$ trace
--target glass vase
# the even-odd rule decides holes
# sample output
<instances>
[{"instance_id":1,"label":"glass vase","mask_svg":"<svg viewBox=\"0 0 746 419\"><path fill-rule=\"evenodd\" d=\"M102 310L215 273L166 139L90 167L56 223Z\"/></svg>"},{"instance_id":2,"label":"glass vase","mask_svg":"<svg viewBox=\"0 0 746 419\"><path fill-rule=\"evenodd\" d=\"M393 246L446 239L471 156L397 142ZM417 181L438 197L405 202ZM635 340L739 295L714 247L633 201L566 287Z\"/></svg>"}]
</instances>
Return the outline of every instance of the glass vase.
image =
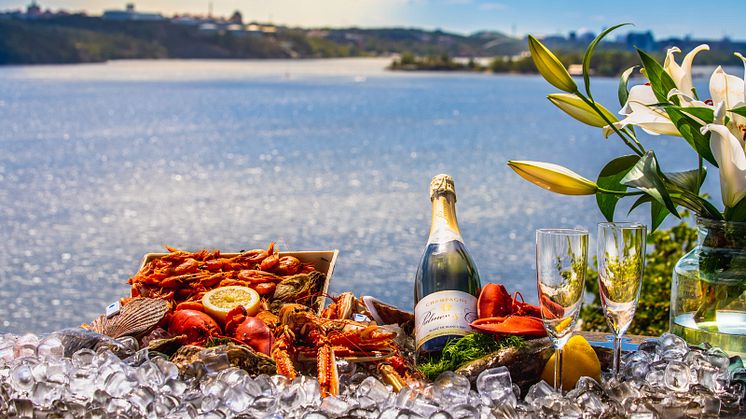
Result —
<instances>
[{"instance_id":1,"label":"glass vase","mask_svg":"<svg viewBox=\"0 0 746 419\"><path fill-rule=\"evenodd\" d=\"M746 356L746 223L697 218L698 238L697 246L679 260L674 269L671 293L670 326L672 332L680 336L691 344L709 343L734 355Z\"/></svg>"}]
</instances>

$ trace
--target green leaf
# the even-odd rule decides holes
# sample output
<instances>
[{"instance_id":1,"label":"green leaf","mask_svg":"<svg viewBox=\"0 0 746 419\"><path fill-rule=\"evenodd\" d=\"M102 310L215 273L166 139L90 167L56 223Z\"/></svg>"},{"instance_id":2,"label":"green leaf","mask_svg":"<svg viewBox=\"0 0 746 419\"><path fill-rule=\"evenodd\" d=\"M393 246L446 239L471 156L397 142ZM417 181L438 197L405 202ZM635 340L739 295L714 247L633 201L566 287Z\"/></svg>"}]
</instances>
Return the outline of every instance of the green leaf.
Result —
<instances>
[{"instance_id":1,"label":"green leaf","mask_svg":"<svg viewBox=\"0 0 746 419\"><path fill-rule=\"evenodd\" d=\"M728 221L732 221L745 222L746 220L746 198L740 201L735 207L731 208L727 208L725 212L725 217Z\"/></svg>"},{"instance_id":2,"label":"green leaf","mask_svg":"<svg viewBox=\"0 0 746 419\"><path fill-rule=\"evenodd\" d=\"M681 135L692 147L697 153L710 163L717 167L717 163L712 153L710 146L710 133L702 134L700 129L703 125L682 111L682 108L671 106L667 106L665 110Z\"/></svg>"},{"instance_id":3,"label":"green leaf","mask_svg":"<svg viewBox=\"0 0 746 419\"><path fill-rule=\"evenodd\" d=\"M651 229L650 233L656 230L665 219L670 213L665 207L648 195L643 195L638 198L629 210L628 214L641 205L645 203L651 203Z\"/></svg>"},{"instance_id":4,"label":"green leaf","mask_svg":"<svg viewBox=\"0 0 746 419\"><path fill-rule=\"evenodd\" d=\"M710 108L696 107L675 107L680 111L691 116L699 119L706 124L714 122L714 110Z\"/></svg>"},{"instance_id":5,"label":"green leaf","mask_svg":"<svg viewBox=\"0 0 746 419\"><path fill-rule=\"evenodd\" d=\"M614 191L626 192L628 187L620 182L629 171L639 160L639 156L633 155L626 155L615 159L609 162L600 172L596 183L601 188ZM600 191L596 193L596 198L599 209L607 221L613 221L615 209L618 201L623 197L619 195L604 193Z\"/></svg>"},{"instance_id":6,"label":"green leaf","mask_svg":"<svg viewBox=\"0 0 746 419\"><path fill-rule=\"evenodd\" d=\"M630 23L623 23L612 26L601 32L588 46L585 52L582 64L584 81L586 93L592 99L592 95L590 89L590 61L594 51L599 42L606 36L613 31L623 26L630 25Z\"/></svg>"},{"instance_id":7,"label":"green leaf","mask_svg":"<svg viewBox=\"0 0 746 419\"><path fill-rule=\"evenodd\" d=\"M665 179L659 168L657 160L653 151L649 149L639 160L621 181L625 185L636 188L644 192L666 207L666 209L680 219L680 217L665 185Z\"/></svg>"},{"instance_id":8,"label":"green leaf","mask_svg":"<svg viewBox=\"0 0 746 419\"><path fill-rule=\"evenodd\" d=\"M741 116L742 116L746 117L746 105L743 105L727 111L732 112Z\"/></svg>"},{"instance_id":9,"label":"green leaf","mask_svg":"<svg viewBox=\"0 0 746 419\"><path fill-rule=\"evenodd\" d=\"M679 104L678 98L672 97L670 101L667 96L670 91L676 88L676 84L655 59L640 49L637 49L647 77L651 84L654 93L658 101L662 103L667 103L672 102L677 105Z\"/></svg>"},{"instance_id":10,"label":"green leaf","mask_svg":"<svg viewBox=\"0 0 746 419\"><path fill-rule=\"evenodd\" d=\"M698 194L701 186L706 176L706 168L703 168L701 180L699 177L699 171L696 169L688 171L678 172L668 172L664 174L666 179L668 180L678 187L684 190L689 191L695 194Z\"/></svg>"},{"instance_id":11,"label":"green leaf","mask_svg":"<svg viewBox=\"0 0 746 419\"><path fill-rule=\"evenodd\" d=\"M618 95L620 106L625 106L628 99L629 94L628 87L628 82L630 77L633 72L638 66L632 66L623 72L619 80Z\"/></svg>"}]
</instances>

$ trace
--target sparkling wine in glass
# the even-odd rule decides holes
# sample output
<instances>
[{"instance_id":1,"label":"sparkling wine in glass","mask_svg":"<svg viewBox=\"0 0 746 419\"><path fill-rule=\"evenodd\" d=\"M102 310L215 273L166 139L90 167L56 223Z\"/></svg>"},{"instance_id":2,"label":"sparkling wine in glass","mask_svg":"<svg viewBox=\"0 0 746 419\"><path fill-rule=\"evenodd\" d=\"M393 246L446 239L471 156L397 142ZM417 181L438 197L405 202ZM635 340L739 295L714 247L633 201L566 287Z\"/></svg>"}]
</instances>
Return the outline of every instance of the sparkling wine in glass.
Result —
<instances>
[{"instance_id":1,"label":"sparkling wine in glass","mask_svg":"<svg viewBox=\"0 0 746 419\"><path fill-rule=\"evenodd\" d=\"M598 235L597 254L599 289L604 314L608 325L614 335L613 356L613 373L615 377L619 375L622 337L632 322L635 312L640 292L644 268L646 237L646 227L638 223L617 223L606 222L598 224Z\"/></svg>"},{"instance_id":2,"label":"sparkling wine in glass","mask_svg":"<svg viewBox=\"0 0 746 419\"><path fill-rule=\"evenodd\" d=\"M537 284L539 299L544 326L555 349L554 389L562 392L562 349L571 336L580 312L586 275L588 247L588 231L579 229L541 229L536 231L536 252Z\"/></svg>"}]
</instances>

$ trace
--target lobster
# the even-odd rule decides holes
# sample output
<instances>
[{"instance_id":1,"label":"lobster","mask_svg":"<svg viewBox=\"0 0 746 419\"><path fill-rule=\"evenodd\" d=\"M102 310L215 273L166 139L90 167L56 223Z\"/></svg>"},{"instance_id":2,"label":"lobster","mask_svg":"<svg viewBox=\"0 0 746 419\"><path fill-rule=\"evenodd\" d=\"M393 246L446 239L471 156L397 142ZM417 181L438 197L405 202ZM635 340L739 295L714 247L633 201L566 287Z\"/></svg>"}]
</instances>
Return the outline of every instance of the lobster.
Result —
<instances>
[{"instance_id":1,"label":"lobster","mask_svg":"<svg viewBox=\"0 0 746 419\"><path fill-rule=\"evenodd\" d=\"M488 284L481 291L477 304L477 311L478 319L470 324L472 328L484 333L504 335L516 335L536 337L546 336L546 331L542 320L540 307L525 303L521 294L517 291L512 297L502 284Z\"/></svg>"}]
</instances>

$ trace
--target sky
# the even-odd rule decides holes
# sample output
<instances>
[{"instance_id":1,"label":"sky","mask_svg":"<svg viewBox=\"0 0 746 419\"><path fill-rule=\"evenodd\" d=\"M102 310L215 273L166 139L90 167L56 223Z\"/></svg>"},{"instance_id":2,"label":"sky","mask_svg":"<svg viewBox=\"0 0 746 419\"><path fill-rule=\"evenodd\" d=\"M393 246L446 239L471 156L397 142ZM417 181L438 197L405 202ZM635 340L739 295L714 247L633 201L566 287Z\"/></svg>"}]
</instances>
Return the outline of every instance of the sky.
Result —
<instances>
[{"instance_id":1,"label":"sky","mask_svg":"<svg viewBox=\"0 0 746 419\"><path fill-rule=\"evenodd\" d=\"M277 24L311 27L329 26L334 27L386 27L397 26L444 30L466 34L481 30L497 30L508 34L522 36L529 33L537 35L590 31L597 32L604 28L620 22L633 22L638 30L652 30L657 38L689 35L695 38L719 39L726 36L736 39L746 39L746 27L743 23L744 0L721 0L714 2L683 0L633 0L619 1L585 0L296 0L38 0L43 8L77 10L98 14L107 9L122 9L127 1L134 1L137 10L162 12L167 15L178 13L206 13L211 1L214 15L228 15L239 9L247 20L270 21ZM30 0L0 0L0 10L24 8Z\"/></svg>"}]
</instances>

